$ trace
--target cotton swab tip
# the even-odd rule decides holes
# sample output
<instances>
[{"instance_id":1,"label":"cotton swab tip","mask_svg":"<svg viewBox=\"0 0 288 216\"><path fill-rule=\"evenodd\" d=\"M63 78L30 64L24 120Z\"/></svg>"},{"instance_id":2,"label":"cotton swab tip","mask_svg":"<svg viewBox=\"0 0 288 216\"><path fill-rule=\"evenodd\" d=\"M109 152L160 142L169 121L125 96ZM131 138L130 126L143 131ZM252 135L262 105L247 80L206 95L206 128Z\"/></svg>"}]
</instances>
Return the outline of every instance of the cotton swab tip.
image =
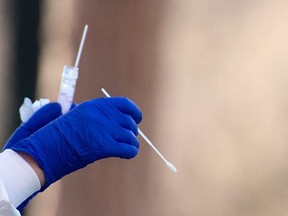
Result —
<instances>
[{"instance_id":1,"label":"cotton swab tip","mask_svg":"<svg viewBox=\"0 0 288 216\"><path fill-rule=\"evenodd\" d=\"M171 163L167 161L167 163L166 163L169 169L173 171L175 173L177 173L177 170L175 166Z\"/></svg>"}]
</instances>

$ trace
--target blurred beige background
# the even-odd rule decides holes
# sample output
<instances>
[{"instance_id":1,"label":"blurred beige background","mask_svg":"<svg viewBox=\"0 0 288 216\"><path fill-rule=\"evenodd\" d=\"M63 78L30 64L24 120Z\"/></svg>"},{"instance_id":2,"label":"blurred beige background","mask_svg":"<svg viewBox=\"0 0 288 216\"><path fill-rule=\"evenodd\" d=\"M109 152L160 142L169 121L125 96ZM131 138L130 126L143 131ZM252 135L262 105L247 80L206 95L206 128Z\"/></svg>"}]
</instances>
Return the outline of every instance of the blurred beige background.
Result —
<instances>
[{"instance_id":1,"label":"blurred beige background","mask_svg":"<svg viewBox=\"0 0 288 216\"><path fill-rule=\"evenodd\" d=\"M89 0L81 1L64 0L60 1L46 1L43 14L42 49L38 96L56 100L63 66L74 62L84 25L89 24L88 34L80 65L80 74L77 85L75 102L79 103L90 98L103 96L99 88L104 87L113 95L127 96L136 102L143 111L143 121L140 126L163 154L169 160L179 169L176 175L171 172L148 145L140 137L141 147L139 155L131 160L110 159L97 162L78 172L64 178L32 201L26 215L61 216L67 215L140 216L154 215L165 216L204 216L208 215L219 216L268 216L288 215L288 76L288 12L288 2L283 0L270 1L266 0L239 1L215 0L195 1L191 0L141 1L97 1Z\"/></svg>"}]
</instances>

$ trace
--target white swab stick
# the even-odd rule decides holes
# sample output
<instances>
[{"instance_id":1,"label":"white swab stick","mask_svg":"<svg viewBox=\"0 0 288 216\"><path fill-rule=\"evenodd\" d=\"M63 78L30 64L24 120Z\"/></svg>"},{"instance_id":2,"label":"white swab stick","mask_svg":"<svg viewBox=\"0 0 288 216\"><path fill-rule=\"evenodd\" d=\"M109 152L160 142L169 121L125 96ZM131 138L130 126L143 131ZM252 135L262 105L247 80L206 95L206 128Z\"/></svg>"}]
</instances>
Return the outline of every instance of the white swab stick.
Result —
<instances>
[{"instance_id":1,"label":"white swab stick","mask_svg":"<svg viewBox=\"0 0 288 216\"><path fill-rule=\"evenodd\" d=\"M75 63L75 67L79 68L78 67L79 63L82 52L84 45L85 40L87 33L88 29L88 25L85 25L84 30L82 36L82 37L79 48Z\"/></svg>"},{"instance_id":2,"label":"white swab stick","mask_svg":"<svg viewBox=\"0 0 288 216\"><path fill-rule=\"evenodd\" d=\"M165 159L164 157L157 149L153 144L142 131L138 128L138 131L139 133L143 138L153 149L160 157L173 172L176 173L177 171L176 167L170 162ZM105 95L107 97L111 97L107 91L103 88L101 90Z\"/></svg>"}]
</instances>

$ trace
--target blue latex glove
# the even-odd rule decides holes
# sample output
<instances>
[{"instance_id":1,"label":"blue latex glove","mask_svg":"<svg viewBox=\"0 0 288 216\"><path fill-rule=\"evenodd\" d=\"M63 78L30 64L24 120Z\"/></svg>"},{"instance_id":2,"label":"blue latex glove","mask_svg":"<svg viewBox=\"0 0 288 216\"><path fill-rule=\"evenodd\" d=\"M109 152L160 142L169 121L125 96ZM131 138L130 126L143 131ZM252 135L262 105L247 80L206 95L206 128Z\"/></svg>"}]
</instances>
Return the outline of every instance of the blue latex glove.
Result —
<instances>
[{"instance_id":1,"label":"blue latex glove","mask_svg":"<svg viewBox=\"0 0 288 216\"><path fill-rule=\"evenodd\" d=\"M36 132L31 136L11 146L13 150L27 153L35 159L44 173L46 181L42 191L51 184L66 175L100 159L111 157L117 157L129 159L137 155L139 147L137 136L138 134L137 124L141 122L142 116L141 111L133 102L126 98L115 97L117 98L101 98L88 101L81 104L66 114L58 118Z\"/></svg>"},{"instance_id":2,"label":"blue latex glove","mask_svg":"<svg viewBox=\"0 0 288 216\"><path fill-rule=\"evenodd\" d=\"M42 107L33 114L27 122L21 124L10 137L6 143L2 150L3 151L8 148L9 148L14 144L25 138L26 138L33 134L33 133L52 121L57 118L61 115L61 107L59 103L49 103Z\"/></svg>"},{"instance_id":3,"label":"blue latex glove","mask_svg":"<svg viewBox=\"0 0 288 216\"><path fill-rule=\"evenodd\" d=\"M37 111L33 114L27 122L21 124L10 137L8 141L6 143L2 150L4 151L5 149L10 148L16 143L23 139L28 137L32 135L33 133L49 123L57 118L62 115L61 111L61 107L59 103L48 103L48 104L42 107ZM30 199L34 197L37 194L35 193L21 204L17 208L21 213L23 210L29 202ZM74 108L77 105L73 105Z\"/></svg>"}]
</instances>

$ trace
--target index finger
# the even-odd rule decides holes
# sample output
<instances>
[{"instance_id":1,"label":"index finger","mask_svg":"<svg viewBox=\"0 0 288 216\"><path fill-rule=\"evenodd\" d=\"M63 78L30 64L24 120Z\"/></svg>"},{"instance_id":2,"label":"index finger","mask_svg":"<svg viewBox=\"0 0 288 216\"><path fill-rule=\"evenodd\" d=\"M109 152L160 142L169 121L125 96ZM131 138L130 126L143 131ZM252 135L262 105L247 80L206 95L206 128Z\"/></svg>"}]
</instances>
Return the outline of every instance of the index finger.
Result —
<instances>
[{"instance_id":1,"label":"index finger","mask_svg":"<svg viewBox=\"0 0 288 216\"><path fill-rule=\"evenodd\" d=\"M120 111L123 113L128 114L132 117L137 124L141 122L142 118L142 113L140 109L134 102L129 99L125 97L109 97L111 98L106 98L106 99L110 104L114 106Z\"/></svg>"}]
</instances>

